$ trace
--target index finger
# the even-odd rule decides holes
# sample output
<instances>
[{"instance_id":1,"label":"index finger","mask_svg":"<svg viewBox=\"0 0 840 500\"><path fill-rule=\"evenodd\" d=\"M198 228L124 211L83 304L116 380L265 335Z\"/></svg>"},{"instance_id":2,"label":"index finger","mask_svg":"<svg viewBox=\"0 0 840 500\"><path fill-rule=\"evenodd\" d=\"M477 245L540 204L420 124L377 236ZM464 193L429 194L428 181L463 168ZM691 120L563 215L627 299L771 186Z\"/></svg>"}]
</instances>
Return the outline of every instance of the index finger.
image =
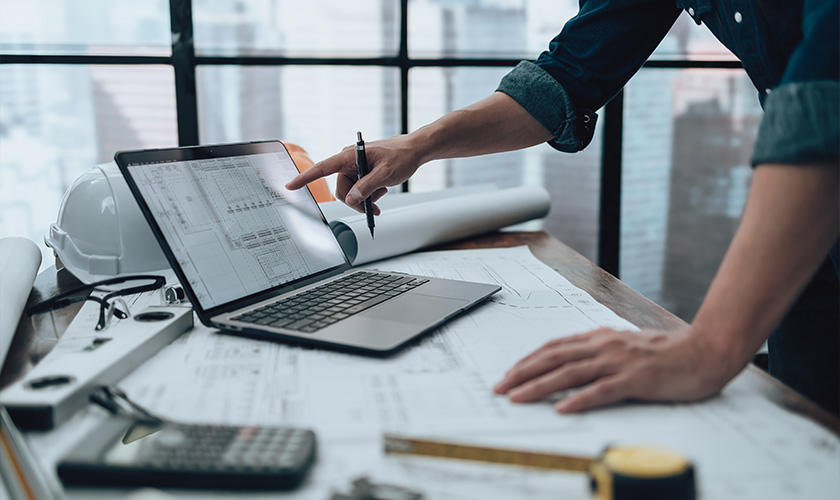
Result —
<instances>
[{"instance_id":1,"label":"index finger","mask_svg":"<svg viewBox=\"0 0 840 500\"><path fill-rule=\"evenodd\" d=\"M596 353L591 346L585 344L580 346L573 345L547 350L540 356L535 356L530 362L519 364L507 372L503 379L493 388L497 394L505 394L515 387L555 369L561 368L565 364L594 356Z\"/></svg>"},{"instance_id":2,"label":"index finger","mask_svg":"<svg viewBox=\"0 0 840 500\"><path fill-rule=\"evenodd\" d=\"M598 328L600 329L551 340L518 361L508 372L512 371L528 363L545 352L553 349L562 345L573 344L588 340L594 332L598 332L604 328Z\"/></svg>"},{"instance_id":3,"label":"index finger","mask_svg":"<svg viewBox=\"0 0 840 500\"><path fill-rule=\"evenodd\" d=\"M311 168L301 173L285 185L288 190L296 190L315 180L337 172L346 166L355 166L355 160L354 151L350 149L341 152L313 165Z\"/></svg>"}]
</instances>

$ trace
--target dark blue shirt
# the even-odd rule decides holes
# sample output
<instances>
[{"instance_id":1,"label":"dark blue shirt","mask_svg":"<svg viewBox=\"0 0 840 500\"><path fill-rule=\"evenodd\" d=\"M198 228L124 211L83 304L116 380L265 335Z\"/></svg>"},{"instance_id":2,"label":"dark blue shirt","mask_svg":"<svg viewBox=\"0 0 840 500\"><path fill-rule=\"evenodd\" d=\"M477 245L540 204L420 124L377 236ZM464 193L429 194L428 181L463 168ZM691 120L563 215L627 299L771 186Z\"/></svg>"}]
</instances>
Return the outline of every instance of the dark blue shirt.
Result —
<instances>
[{"instance_id":1,"label":"dark blue shirt","mask_svg":"<svg viewBox=\"0 0 840 500\"><path fill-rule=\"evenodd\" d=\"M765 113L758 135L753 163L803 163L838 158L840 130L838 123L838 21L838 0L581 0L579 13L569 21L535 62L524 61L503 78L498 90L511 96L555 136L549 143L561 151L580 151L591 141L597 117L595 111L612 98L639 69L667 33L683 9L699 24L705 24L715 36L740 59L746 72L758 91Z\"/></svg>"}]
</instances>

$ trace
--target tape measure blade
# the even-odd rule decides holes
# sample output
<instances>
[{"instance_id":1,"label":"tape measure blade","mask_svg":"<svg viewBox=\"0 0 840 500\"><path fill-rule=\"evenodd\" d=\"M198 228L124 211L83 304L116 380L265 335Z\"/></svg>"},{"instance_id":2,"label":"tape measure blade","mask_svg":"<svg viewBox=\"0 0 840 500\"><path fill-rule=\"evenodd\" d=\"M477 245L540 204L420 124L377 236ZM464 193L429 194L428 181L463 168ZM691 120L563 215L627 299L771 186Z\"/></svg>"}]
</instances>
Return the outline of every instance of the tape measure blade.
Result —
<instances>
[{"instance_id":1,"label":"tape measure blade","mask_svg":"<svg viewBox=\"0 0 840 500\"><path fill-rule=\"evenodd\" d=\"M577 472L587 472L593 462L592 458L586 457L490 447L476 446L442 441L411 438L394 435L385 435L384 453L422 456L484 462L489 463L515 465L524 467Z\"/></svg>"}]
</instances>

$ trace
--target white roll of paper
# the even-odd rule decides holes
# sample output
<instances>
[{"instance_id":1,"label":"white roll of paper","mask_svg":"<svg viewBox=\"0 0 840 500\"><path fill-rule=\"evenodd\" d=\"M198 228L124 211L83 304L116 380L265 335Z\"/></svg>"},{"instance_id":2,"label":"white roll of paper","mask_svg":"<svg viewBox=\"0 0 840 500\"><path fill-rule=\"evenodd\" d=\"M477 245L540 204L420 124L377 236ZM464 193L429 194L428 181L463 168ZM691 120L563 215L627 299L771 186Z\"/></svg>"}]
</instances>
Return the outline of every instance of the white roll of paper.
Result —
<instances>
[{"instance_id":1,"label":"white roll of paper","mask_svg":"<svg viewBox=\"0 0 840 500\"><path fill-rule=\"evenodd\" d=\"M460 193L453 196L401 206L383 209L382 215L376 218L376 239L371 239L364 214L357 214L332 220L330 224L353 266L413 251L431 245L455 240L487 232L529 220L544 217L550 210L550 200L548 192L540 187L523 186L515 188L484 190L478 192Z\"/></svg>"},{"instance_id":2,"label":"white roll of paper","mask_svg":"<svg viewBox=\"0 0 840 500\"><path fill-rule=\"evenodd\" d=\"M28 239L19 237L0 238L0 367L5 360L5 357L17 327L18 323L35 280L41 261L41 252L35 243Z\"/></svg>"}]
</instances>

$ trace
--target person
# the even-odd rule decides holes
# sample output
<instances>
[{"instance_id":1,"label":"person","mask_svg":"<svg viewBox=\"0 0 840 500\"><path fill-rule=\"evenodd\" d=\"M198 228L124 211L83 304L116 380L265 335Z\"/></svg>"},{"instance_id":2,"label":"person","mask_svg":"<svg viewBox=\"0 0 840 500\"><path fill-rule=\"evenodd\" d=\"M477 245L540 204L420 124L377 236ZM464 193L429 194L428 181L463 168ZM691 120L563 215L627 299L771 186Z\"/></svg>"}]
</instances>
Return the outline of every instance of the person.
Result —
<instances>
[{"instance_id":1,"label":"person","mask_svg":"<svg viewBox=\"0 0 840 500\"><path fill-rule=\"evenodd\" d=\"M764 109L752 160L755 170L740 224L694 320L681 331L620 332L605 328L548 342L515 364L494 388L514 402L534 402L560 391L578 389L554 405L558 412L577 412L628 399L659 401L694 401L714 395L747 365L768 336L770 372L836 414L840 397L840 321L838 317L838 227L840 223L838 161L838 0L767 0L760 2L737 2L730 0L581 0L579 11L534 62L523 61L502 79L497 91L479 102L450 113L411 133L366 144L371 173L357 181L353 150L348 147L297 177L286 186L294 190L317 178L337 173L336 197L359 211L368 195L376 201L430 160L479 155L526 148L546 141L559 151L576 152L590 143L595 127L596 111L614 96L646 60L684 9L699 24L703 24L740 59Z\"/></svg>"}]
</instances>

